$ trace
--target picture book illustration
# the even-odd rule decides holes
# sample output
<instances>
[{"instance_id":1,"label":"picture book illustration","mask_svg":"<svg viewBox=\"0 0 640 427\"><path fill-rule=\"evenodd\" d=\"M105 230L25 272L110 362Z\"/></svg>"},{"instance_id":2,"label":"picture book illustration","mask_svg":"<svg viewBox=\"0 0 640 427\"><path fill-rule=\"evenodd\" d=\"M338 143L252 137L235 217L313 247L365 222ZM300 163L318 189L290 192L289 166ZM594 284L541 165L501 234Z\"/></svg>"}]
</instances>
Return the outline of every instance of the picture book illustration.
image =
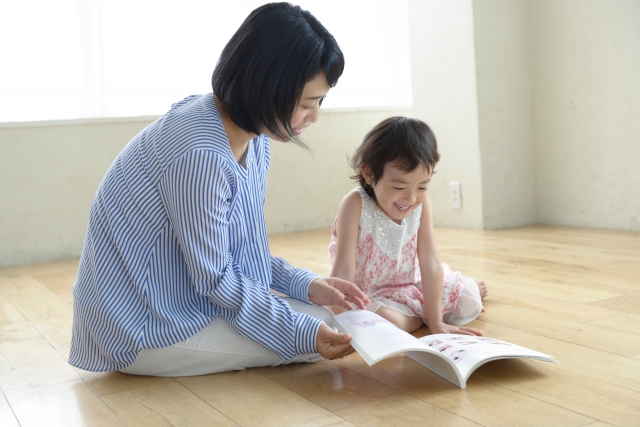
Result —
<instances>
[{"instance_id":1,"label":"picture book illustration","mask_svg":"<svg viewBox=\"0 0 640 427\"><path fill-rule=\"evenodd\" d=\"M458 335L445 335L441 334L424 337L421 340L431 348L438 351L442 355L446 357L462 370L466 370L476 365L479 361L507 356L517 353L522 357L529 356L534 357L541 354L535 351L503 341L495 339L476 336Z\"/></svg>"},{"instance_id":2,"label":"picture book illustration","mask_svg":"<svg viewBox=\"0 0 640 427\"><path fill-rule=\"evenodd\" d=\"M383 346L388 347L396 345L401 345L406 343L406 333L387 320L379 316L375 317L369 316L367 311L355 311L347 313L353 313L346 316L349 320L358 330L362 335L374 340L378 340L384 337Z\"/></svg>"}]
</instances>

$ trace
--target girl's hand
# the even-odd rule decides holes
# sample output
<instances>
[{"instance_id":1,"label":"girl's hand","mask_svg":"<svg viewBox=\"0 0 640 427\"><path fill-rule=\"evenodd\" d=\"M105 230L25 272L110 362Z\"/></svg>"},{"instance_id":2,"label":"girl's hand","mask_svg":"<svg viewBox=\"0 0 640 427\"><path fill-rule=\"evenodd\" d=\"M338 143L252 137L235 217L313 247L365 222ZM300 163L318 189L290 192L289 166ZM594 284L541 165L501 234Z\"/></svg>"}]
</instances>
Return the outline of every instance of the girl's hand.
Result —
<instances>
[{"instance_id":1,"label":"girl's hand","mask_svg":"<svg viewBox=\"0 0 640 427\"><path fill-rule=\"evenodd\" d=\"M348 334L336 332L324 323L321 323L318 332L316 340L316 351L322 356L327 359L333 359L345 356L353 352L355 350L349 343L352 337Z\"/></svg>"},{"instance_id":2,"label":"girl's hand","mask_svg":"<svg viewBox=\"0 0 640 427\"><path fill-rule=\"evenodd\" d=\"M438 322L435 326L431 327L429 324L429 328L432 334L440 334L445 333L452 334L473 335L482 336L483 334L482 330L466 327L460 327L452 325L445 324L444 322Z\"/></svg>"},{"instance_id":3,"label":"girl's hand","mask_svg":"<svg viewBox=\"0 0 640 427\"><path fill-rule=\"evenodd\" d=\"M353 309L351 303L361 309L365 309L370 302L367 296L354 284L345 280L333 277L315 279L309 286L308 291L309 300L316 305L331 306L339 306L349 310Z\"/></svg>"}]
</instances>

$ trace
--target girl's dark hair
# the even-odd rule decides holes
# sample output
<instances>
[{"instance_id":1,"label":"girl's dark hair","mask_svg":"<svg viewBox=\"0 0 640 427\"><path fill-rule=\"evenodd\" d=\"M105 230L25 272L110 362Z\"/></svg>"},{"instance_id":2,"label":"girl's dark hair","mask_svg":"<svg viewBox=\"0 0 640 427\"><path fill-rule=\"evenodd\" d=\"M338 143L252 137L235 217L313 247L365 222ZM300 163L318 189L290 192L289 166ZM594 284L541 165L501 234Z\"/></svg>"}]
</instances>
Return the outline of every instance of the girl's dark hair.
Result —
<instances>
[{"instance_id":1,"label":"girl's dark hair","mask_svg":"<svg viewBox=\"0 0 640 427\"><path fill-rule=\"evenodd\" d=\"M356 150L350 161L350 165L357 173L351 178L359 181L359 183L371 197L375 199L373 189L365 180L361 171L361 166L366 166L371 170L375 185L382 177L385 165L390 162L399 169L405 172L411 172L419 165L423 165L427 170L432 172L440 158L437 148L437 142L434 134L427 124L419 120L405 117L392 117L383 121L373 128L365 137L362 143Z\"/></svg>"},{"instance_id":2,"label":"girl's dark hair","mask_svg":"<svg viewBox=\"0 0 640 427\"><path fill-rule=\"evenodd\" d=\"M213 91L226 107L233 122L248 133L259 134L266 130L282 140L291 140L299 144L304 145L294 134L290 121L302 94L305 84L316 76L319 72L323 73L331 87L335 86L344 69L344 56L335 39L311 13L288 3L269 3L252 11L229 41L223 50L212 76Z\"/></svg>"}]
</instances>

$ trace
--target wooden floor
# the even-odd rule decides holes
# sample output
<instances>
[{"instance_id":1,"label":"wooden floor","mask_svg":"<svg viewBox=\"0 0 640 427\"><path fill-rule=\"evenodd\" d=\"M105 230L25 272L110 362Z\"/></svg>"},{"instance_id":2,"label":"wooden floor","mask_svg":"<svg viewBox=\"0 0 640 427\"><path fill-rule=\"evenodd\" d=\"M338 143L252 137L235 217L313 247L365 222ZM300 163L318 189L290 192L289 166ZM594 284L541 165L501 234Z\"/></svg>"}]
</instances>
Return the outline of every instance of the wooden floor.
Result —
<instances>
[{"instance_id":1,"label":"wooden floor","mask_svg":"<svg viewBox=\"0 0 640 427\"><path fill-rule=\"evenodd\" d=\"M336 361L322 361L316 364L265 368L190 378L158 378L129 376L115 372L98 374L74 369L67 364L72 316L72 288L78 260L0 269L0 426L198 426L202 425L241 426L475 426L573 426L640 425L640 233L536 226L488 232L437 229L442 260L471 277L486 279L491 291L484 314L470 325L484 329L485 335L513 342L556 356L559 366L532 361L506 360L486 364L474 373L463 391L401 355L369 368L356 353ZM329 271L327 256L328 230L271 236L272 252L326 276ZM425 327L418 334L427 334Z\"/></svg>"}]
</instances>

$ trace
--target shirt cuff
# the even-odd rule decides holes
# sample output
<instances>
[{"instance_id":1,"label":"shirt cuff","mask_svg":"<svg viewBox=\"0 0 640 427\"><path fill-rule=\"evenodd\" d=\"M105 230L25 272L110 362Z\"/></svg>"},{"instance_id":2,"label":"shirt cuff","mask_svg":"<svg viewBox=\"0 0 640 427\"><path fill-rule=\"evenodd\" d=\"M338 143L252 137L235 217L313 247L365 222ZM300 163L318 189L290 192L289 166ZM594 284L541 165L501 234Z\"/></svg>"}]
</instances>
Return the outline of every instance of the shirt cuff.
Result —
<instances>
[{"instance_id":1,"label":"shirt cuff","mask_svg":"<svg viewBox=\"0 0 640 427\"><path fill-rule=\"evenodd\" d=\"M323 321L314 317L299 312L295 322L295 350L298 355L305 354L317 353L316 342L319 326Z\"/></svg>"},{"instance_id":2,"label":"shirt cuff","mask_svg":"<svg viewBox=\"0 0 640 427\"><path fill-rule=\"evenodd\" d=\"M311 282L317 279L321 278L321 276L308 270L304 269L297 269L297 271L294 275L291 280L290 289L290 297L303 302L311 304L308 295L308 289Z\"/></svg>"}]
</instances>

